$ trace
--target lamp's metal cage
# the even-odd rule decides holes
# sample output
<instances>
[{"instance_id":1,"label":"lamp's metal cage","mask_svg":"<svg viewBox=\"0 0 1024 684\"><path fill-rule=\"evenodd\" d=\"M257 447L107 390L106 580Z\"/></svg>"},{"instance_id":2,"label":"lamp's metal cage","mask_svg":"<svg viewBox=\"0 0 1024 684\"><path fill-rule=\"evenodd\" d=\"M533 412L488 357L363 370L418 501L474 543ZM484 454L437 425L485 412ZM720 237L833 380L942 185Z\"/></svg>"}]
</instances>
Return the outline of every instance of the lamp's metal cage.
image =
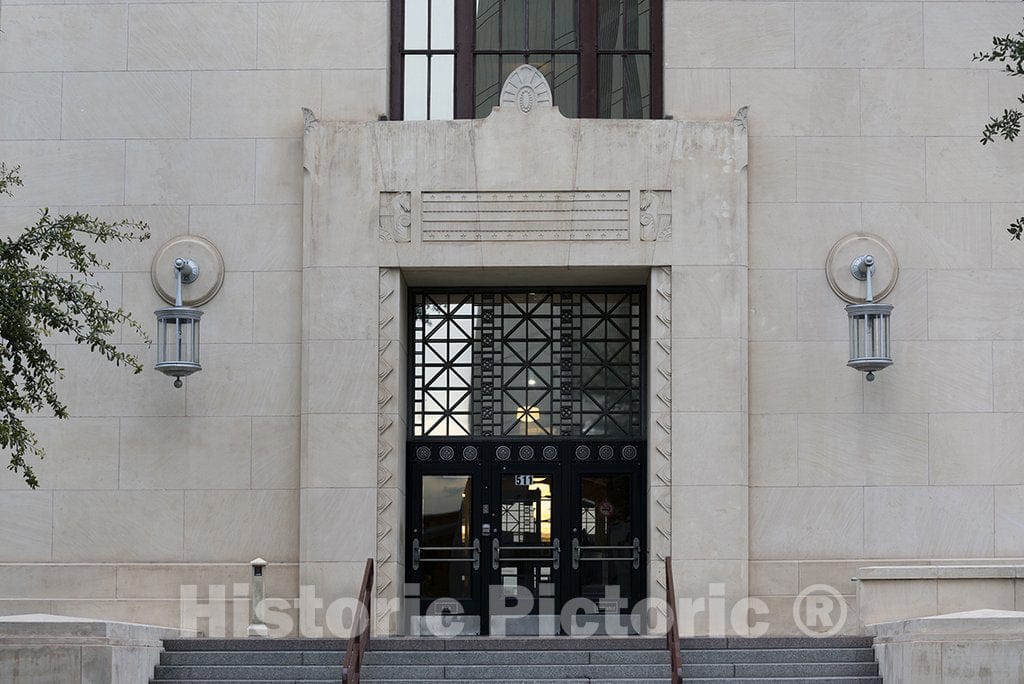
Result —
<instances>
[{"instance_id":1,"label":"lamp's metal cage","mask_svg":"<svg viewBox=\"0 0 1024 684\"><path fill-rule=\"evenodd\" d=\"M173 306L159 309L154 312L157 318L157 358L156 369L175 378L175 387L181 387L181 378L201 370L200 355L200 321L203 311L195 308L183 306Z\"/></svg>"},{"instance_id":2,"label":"lamp's metal cage","mask_svg":"<svg viewBox=\"0 0 1024 684\"><path fill-rule=\"evenodd\" d=\"M849 335L850 345L848 366L868 374L867 380L872 380L874 371L880 370L892 365L890 345L890 315L894 307L890 304L872 303L846 305L849 322Z\"/></svg>"}]
</instances>

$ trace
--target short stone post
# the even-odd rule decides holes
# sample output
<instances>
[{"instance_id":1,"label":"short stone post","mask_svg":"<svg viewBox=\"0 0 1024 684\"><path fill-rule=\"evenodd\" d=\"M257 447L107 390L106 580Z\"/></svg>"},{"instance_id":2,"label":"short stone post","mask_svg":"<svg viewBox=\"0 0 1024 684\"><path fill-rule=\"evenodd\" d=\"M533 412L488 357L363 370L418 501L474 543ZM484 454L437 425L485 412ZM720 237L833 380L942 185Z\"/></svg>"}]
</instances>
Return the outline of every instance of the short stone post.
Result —
<instances>
[{"instance_id":1,"label":"short stone post","mask_svg":"<svg viewBox=\"0 0 1024 684\"><path fill-rule=\"evenodd\" d=\"M264 570L268 562L261 558L256 558L250 562L252 569L250 598L251 602L250 609L250 623L247 628L247 636L252 637L269 637L269 631L263 619L264 613L263 603L265 596Z\"/></svg>"}]
</instances>

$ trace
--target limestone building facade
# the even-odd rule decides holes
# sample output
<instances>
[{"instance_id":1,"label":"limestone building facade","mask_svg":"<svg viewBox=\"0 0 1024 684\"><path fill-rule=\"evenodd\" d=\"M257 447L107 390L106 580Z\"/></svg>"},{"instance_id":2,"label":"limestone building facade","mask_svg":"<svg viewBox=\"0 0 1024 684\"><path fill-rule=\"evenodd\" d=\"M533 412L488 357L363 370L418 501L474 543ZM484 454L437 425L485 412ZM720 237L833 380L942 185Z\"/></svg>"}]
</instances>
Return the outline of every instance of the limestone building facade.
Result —
<instances>
[{"instance_id":1,"label":"limestone building facade","mask_svg":"<svg viewBox=\"0 0 1024 684\"><path fill-rule=\"evenodd\" d=\"M308 585L324 600L355 595L366 558L377 560L377 598L401 598L416 575L425 477L459 475L441 462L443 448L476 448L493 470L474 481L498 498L473 503L501 505L502 476L597 477L578 463L576 447L614 445L610 463L636 453L629 538L637 537L636 593L663 593L660 560L671 554L681 594L764 600L774 633L792 633L794 598L810 585L829 584L849 600L849 633L885 613L855 597L861 567L895 565L1011 565L1024 559L1024 315L1017 292L1024 286L1024 251L1008 240L1004 227L1023 212L1024 150L1011 144L979 145L980 127L1020 95L1020 83L970 58L996 35L1018 30L1023 12L1015 2L761 2L669 0L638 4L652 21L647 118L623 120L565 117L566 96L550 83L515 82L469 120L396 121L395 98L413 99L396 72L396 4L380 0L297 2L6 2L0 14L0 161L20 165L25 188L0 202L0 235L30 224L41 207L148 221L151 241L105 251L111 270L95 275L106 296L148 324L163 301L151 285L152 258L162 244L180 235L203 236L224 256L223 287L203 309L202 370L178 389L152 368L153 350L126 329L116 339L148 361L147 371L134 377L64 340L53 339L71 419L30 418L47 452L36 492L8 472L0 480L0 613L44 612L178 626L182 585L225 586L227 601L247 605L232 584L246 582L251 558L267 558L268 594L292 600ZM440 295L603 296L627 292L637 332L626 363L629 427L586 439L569 427L549 444L528 429L548 413L526 402L505 411L522 431L502 441L451 417L450 432L429 434L422 373L426 319L451 323L458 307ZM891 302L893 363L870 382L848 366L848 317L825 276L829 250L851 233L879 236L900 264ZM917 577L903 615L1024 606L1024 580L1003 574L945 591ZM549 469L502 470L500 448L556 446ZM475 517L458 539L480 541L484 571L499 558ZM408 631L402 616L382 611L373 617L380 632ZM473 369L483 365L483 323L472 322ZM576 298L556 321L586 319ZM566 573L560 599L583 591ZM571 540L564 528L561 560L571 568ZM565 512L583 495L565 483ZM473 321L483 321L486 304L472 299Z\"/></svg>"}]
</instances>

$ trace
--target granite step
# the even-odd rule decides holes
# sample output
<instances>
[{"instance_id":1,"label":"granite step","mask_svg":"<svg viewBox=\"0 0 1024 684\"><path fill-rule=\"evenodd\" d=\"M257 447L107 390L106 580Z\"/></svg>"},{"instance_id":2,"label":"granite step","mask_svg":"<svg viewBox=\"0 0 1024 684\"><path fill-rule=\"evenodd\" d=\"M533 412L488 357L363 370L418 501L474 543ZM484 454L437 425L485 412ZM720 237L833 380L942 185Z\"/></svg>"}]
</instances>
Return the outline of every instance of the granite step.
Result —
<instances>
[{"instance_id":1,"label":"granite step","mask_svg":"<svg viewBox=\"0 0 1024 684\"><path fill-rule=\"evenodd\" d=\"M330 651L345 652L348 642L344 639L323 638L276 638L270 639L248 638L188 638L184 639L164 639L163 644L165 651Z\"/></svg>"},{"instance_id":2,"label":"granite step","mask_svg":"<svg viewBox=\"0 0 1024 684\"><path fill-rule=\"evenodd\" d=\"M436 651L367 651L364 660L365 666L382 665L577 665L589 664L654 665L667 664L670 658L666 649L659 651Z\"/></svg>"},{"instance_id":3,"label":"granite step","mask_svg":"<svg viewBox=\"0 0 1024 684\"><path fill-rule=\"evenodd\" d=\"M669 656L662 638L573 638L567 637L521 638L465 637L456 639L412 638L373 639L366 653L362 679L367 684L665 684L670 678ZM701 638L681 640L680 651L686 683L709 684L881 684L870 637L809 638L805 637L771 638ZM335 639L176 639L167 641L154 675L153 684L220 682L340 682L346 641Z\"/></svg>"},{"instance_id":4,"label":"granite step","mask_svg":"<svg viewBox=\"0 0 1024 684\"><path fill-rule=\"evenodd\" d=\"M269 665L288 666L309 665L340 666L344 658L344 651L277 651L258 650L254 651L165 651L160 654L160 665Z\"/></svg>"},{"instance_id":5,"label":"granite step","mask_svg":"<svg viewBox=\"0 0 1024 684\"><path fill-rule=\"evenodd\" d=\"M849 636L835 636L831 637L707 637L685 638L680 639L681 650L755 649L837 648L871 648L873 644L873 637Z\"/></svg>"},{"instance_id":6,"label":"granite step","mask_svg":"<svg viewBox=\"0 0 1024 684\"><path fill-rule=\"evenodd\" d=\"M808 677L835 677L878 676L877 663L762 663L689 665L684 663L682 667L684 678L724 678L747 677L791 678Z\"/></svg>"},{"instance_id":7,"label":"granite step","mask_svg":"<svg viewBox=\"0 0 1024 684\"><path fill-rule=\"evenodd\" d=\"M399 637L371 639L367 652L392 651L505 651L616 651L637 650L666 651L666 642L664 637L482 637L468 636L448 639L424 637Z\"/></svg>"},{"instance_id":8,"label":"granite step","mask_svg":"<svg viewBox=\"0 0 1024 684\"><path fill-rule=\"evenodd\" d=\"M667 665L612 665L608 664L590 665L529 665L522 664L514 666L515 676L524 679L603 679L654 678L669 677L671 668ZM510 668L506 665L422 665L406 666L400 665L372 666L368 665L363 668L362 676L368 681L387 681L424 678L449 679L467 679L487 682L508 678Z\"/></svg>"},{"instance_id":9,"label":"granite step","mask_svg":"<svg viewBox=\"0 0 1024 684\"><path fill-rule=\"evenodd\" d=\"M873 677L785 677L752 677L730 678L693 678L685 680L685 684L826 684L883 684L882 677L877 676Z\"/></svg>"},{"instance_id":10,"label":"granite step","mask_svg":"<svg viewBox=\"0 0 1024 684\"><path fill-rule=\"evenodd\" d=\"M732 648L730 649L695 650L682 650L681 654L685 662L693 664L732 663L747 663L830 662L874 662L875 658L873 648L802 648L780 649L748 649Z\"/></svg>"},{"instance_id":11,"label":"granite step","mask_svg":"<svg viewBox=\"0 0 1024 684\"><path fill-rule=\"evenodd\" d=\"M153 681L162 682L168 680L299 680L303 681L332 679L336 682L340 681L342 676L342 667L339 663L337 666L320 666L244 665L157 665Z\"/></svg>"}]
</instances>

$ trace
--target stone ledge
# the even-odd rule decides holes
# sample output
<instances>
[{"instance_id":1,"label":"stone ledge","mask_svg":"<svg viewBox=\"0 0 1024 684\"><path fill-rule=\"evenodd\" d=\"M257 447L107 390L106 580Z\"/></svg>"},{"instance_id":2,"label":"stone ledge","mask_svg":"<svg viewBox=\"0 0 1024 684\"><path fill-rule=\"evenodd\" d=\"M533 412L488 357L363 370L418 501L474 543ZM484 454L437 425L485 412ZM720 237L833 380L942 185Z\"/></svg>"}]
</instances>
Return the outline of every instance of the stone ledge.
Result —
<instances>
[{"instance_id":1,"label":"stone ledge","mask_svg":"<svg viewBox=\"0 0 1024 684\"><path fill-rule=\"evenodd\" d=\"M151 625L44 614L24 614L0 618L0 681L16 684L45 681L98 684L113 684L150 680L166 638L194 635L189 631Z\"/></svg>"},{"instance_id":2,"label":"stone ledge","mask_svg":"<svg viewBox=\"0 0 1024 684\"><path fill-rule=\"evenodd\" d=\"M876 635L874 648L879 665L879 673L887 684L974 684L978 682L1018 682L1024 667L1024 612L983 609L887 622L868 627L868 631Z\"/></svg>"},{"instance_id":3,"label":"stone ledge","mask_svg":"<svg viewBox=\"0 0 1024 684\"><path fill-rule=\"evenodd\" d=\"M1003 640L1024 642L1024 612L983 609L882 623L868 626L867 630L880 642L925 641Z\"/></svg>"},{"instance_id":4,"label":"stone ledge","mask_svg":"<svg viewBox=\"0 0 1024 684\"><path fill-rule=\"evenodd\" d=\"M940 579L1007 579L1024 578L1024 565L1008 565L956 565L878 566L860 568L856 579L860 581L883 580L917 580Z\"/></svg>"},{"instance_id":5,"label":"stone ledge","mask_svg":"<svg viewBox=\"0 0 1024 684\"><path fill-rule=\"evenodd\" d=\"M26 614L0 617L0 644L14 643L85 644L160 646L162 639L194 635L191 631L152 625L43 614Z\"/></svg>"}]
</instances>

